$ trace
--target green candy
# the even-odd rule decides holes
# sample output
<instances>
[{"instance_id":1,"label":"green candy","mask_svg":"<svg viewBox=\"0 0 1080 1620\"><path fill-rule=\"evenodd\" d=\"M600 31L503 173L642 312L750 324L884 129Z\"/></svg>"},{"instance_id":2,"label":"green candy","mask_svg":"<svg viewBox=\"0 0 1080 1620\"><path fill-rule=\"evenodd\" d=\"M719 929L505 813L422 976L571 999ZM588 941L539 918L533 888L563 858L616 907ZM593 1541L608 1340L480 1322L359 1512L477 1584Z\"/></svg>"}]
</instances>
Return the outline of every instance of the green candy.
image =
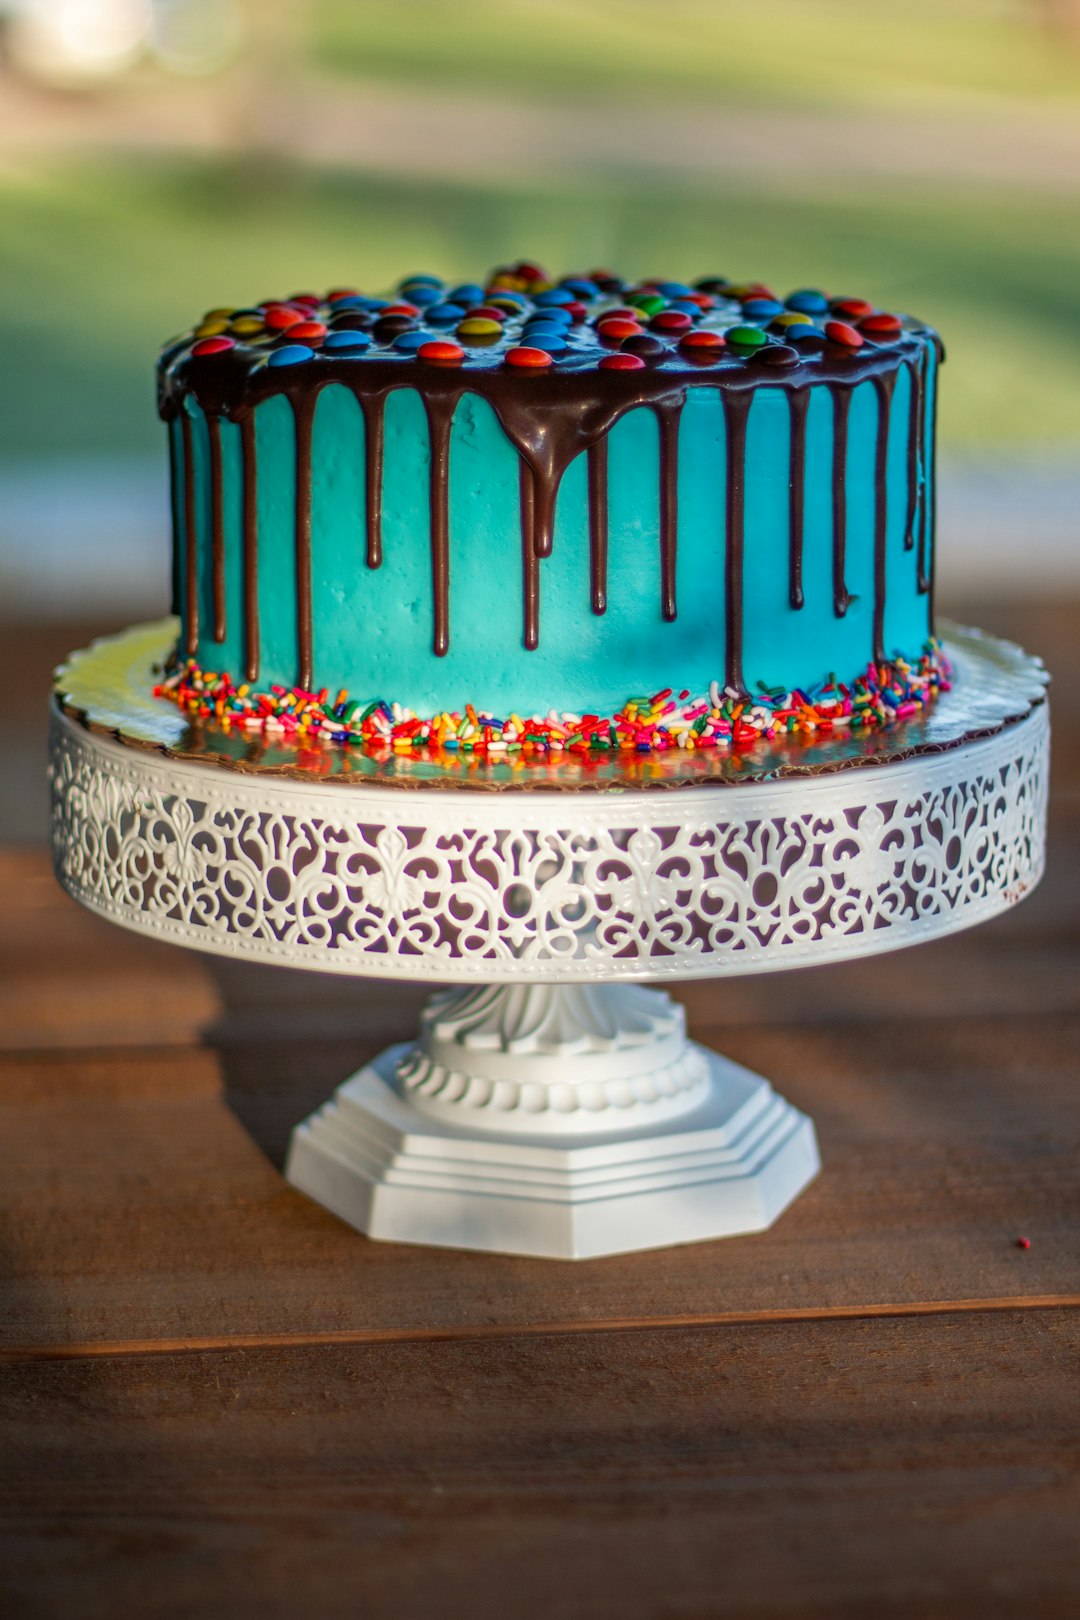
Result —
<instances>
[{"instance_id":1,"label":"green candy","mask_svg":"<svg viewBox=\"0 0 1080 1620\"><path fill-rule=\"evenodd\" d=\"M767 334L758 327L749 325L740 325L727 330L724 334L729 345L750 349L755 349L764 345L767 341Z\"/></svg>"},{"instance_id":2,"label":"green candy","mask_svg":"<svg viewBox=\"0 0 1080 1620\"><path fill-rule=\"evenodd\" d=\"M627 300L629 306L639 309L644 313L651 316L659 313L667 307L667 300L658 294L650 293L631 294Z\"/></svg>"}]
</instances>

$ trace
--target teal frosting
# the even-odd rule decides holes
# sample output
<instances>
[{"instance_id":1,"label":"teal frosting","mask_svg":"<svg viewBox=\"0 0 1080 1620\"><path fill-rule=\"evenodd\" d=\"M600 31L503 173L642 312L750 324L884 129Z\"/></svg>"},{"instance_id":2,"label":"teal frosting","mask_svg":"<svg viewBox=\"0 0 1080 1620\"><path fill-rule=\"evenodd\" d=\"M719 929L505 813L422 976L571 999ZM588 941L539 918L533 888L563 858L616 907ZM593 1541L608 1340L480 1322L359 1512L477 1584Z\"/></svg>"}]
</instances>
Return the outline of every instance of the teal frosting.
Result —
<instances>
[{"instance_id":1,"label":"teal frosting","mask_svg":"<svg viewBox=\"0 0 1080 1620\"><path fill-rule=\"evenodd\" d=\"M658 425L652 409L631 409L609 435L609 576L607 612L591 610L586 461L572 461L559 490L552 555L540 562L539 646L523 647L523 573L518 456L489 405L475 393L462 396L454 415L450 451L450 648L445 658L433 655L427 417L419 393L403 388L390 394L386 407L381 568L365 562L365 432L360 409L350 389L331 383L320 393L314 419L312 509L313 685L367 699L382 697L427 714L472 703L491 712L610 711L630 696L669 687L703 693L725 669L725 493L727 438L721 395L713 388L689 389L679 428L677 618L666 623L661 614ZM749 688L816 684L831 671L850 679L873 652L876 392L867 380L852 392L846 468L848 609L837 617L833 595L833 417L828 388L812 387L807 426L803 580L805 606L794 610L789 601L789 412L784 389L757 388L748 420L743 598L744 674ZM292 405L282 394L257 405L259 686L297 682L296 457ZM221 421L226 635L214 640L209 439L203 411L189 396L199 570L199 664L241 680L245 669L241 430ZM912 386L906 365L896 376L888 442L885 651L919 653L931 629L929 592L918 587L918 547L905 548ZM928 408L921 466L924 520L934 412ZM183 448L180 422L170 423L175 467L181 468ZM184 502L174 497L179 556L184 546ZM184 569L178 566L174 582L181 614L187 609ZM927 360L928 406L932 406L937 366L932 351Z\"/></svg>"}]
</instances>

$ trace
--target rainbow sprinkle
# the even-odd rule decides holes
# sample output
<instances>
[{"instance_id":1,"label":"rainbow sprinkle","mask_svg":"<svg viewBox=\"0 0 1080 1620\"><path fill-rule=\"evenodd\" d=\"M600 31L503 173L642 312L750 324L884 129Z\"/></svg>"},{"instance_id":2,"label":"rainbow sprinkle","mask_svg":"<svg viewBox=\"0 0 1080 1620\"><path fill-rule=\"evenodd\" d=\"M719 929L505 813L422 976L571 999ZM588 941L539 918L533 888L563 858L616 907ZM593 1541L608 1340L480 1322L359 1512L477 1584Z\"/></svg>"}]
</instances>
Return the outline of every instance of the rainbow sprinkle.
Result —
<instances>
[{"instance_id":1,"label":"rainbow sprinkle","mask_svg":"<svg viewBox=\"0 0 1080 1620\"><path fill-rule=\"evenodd\" d=\"M513 713L502 719L467 702L463 709L425 718L395 702L352 700L344 689L331 700L328 688L313 692L273 684L267 692L236 684L228 674L203 671L192 658L178 662L153 690L195 718L265 736L266 741L304 745L317 740L357 747L370 754L432 754L440 751L473 753L495 759L508 754L660 753L674 749L729 748L742 752L762 740L885 728L908 719L950 687L950 667L937 640L931 639L915 663L898 656L888 662L870 665L847 685L832 676L810 689L760 689L756 695L741 694L714 681L705 696L670 689L630 699L616 715L561 713L524 717Z\"/></svg>"}]
</instances>

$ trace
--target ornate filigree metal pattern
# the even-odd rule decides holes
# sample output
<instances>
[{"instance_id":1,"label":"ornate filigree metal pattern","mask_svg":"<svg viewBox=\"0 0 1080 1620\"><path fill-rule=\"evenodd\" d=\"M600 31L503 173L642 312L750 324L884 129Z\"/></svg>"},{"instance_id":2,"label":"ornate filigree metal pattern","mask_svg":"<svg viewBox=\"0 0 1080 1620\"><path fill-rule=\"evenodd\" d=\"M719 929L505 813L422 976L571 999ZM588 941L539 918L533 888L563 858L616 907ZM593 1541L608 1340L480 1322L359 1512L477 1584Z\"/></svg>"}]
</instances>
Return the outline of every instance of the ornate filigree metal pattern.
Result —
<instances>
[{"instance_id":1,"label":"ornate filigree metal pattern","mask_svg":"<svg viewBox=\"0 0 1080 1620\"><path fill-rule=\"evenodd\" d=\"M102 915L176 943L297 966L377 976L462 981L657 979L769 970L888 949L980 921L1021 898L1042 874L1047 786L1048 711L1043 705L996 736L907 762L754 786L603 795L424 793L244 777L134 749L86 731L56 710L52 722L53 849L58 876L70 894Z\"/></svg>"}]
</instances>

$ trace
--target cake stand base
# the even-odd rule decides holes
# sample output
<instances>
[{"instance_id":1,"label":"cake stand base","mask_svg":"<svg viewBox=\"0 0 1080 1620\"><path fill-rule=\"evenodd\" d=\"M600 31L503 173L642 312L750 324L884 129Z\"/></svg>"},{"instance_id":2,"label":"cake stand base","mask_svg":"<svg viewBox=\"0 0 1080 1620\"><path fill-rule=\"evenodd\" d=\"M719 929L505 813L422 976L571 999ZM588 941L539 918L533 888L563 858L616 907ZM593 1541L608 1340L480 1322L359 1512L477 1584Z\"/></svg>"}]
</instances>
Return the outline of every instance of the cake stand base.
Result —
<instances>
[{"instance_id":1,"label":"cake stand base","mask_svg":"<svg viewBox=\"0 0 1080 1620\"><path fill-rule=\"evenodd\" d=\"M375 1238L564 1259L595 1257L761 1230L768 1227L818 1172L819 1161L812 1123L757 1075L685 1039L683 1010L662 992L626 986L562 987L544 986L459 991L434 997L423 1018L420 1042L391 1047L339 1088L332 1100L293 1133L286 1179L353 1226Z\"/></svg>"}]
</instances>

